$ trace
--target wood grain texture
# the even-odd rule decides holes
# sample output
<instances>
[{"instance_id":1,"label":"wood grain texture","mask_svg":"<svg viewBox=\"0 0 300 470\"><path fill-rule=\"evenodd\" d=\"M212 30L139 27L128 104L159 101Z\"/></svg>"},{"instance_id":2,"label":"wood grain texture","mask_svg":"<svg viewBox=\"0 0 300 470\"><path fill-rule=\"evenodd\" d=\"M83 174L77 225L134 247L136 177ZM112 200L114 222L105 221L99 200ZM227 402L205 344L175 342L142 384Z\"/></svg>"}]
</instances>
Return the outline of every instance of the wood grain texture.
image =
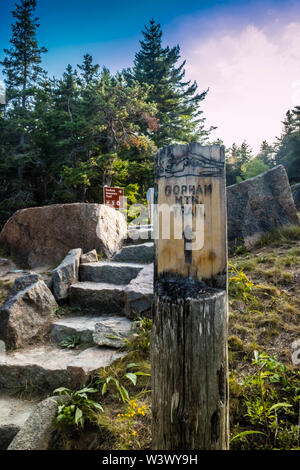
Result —
<instances>
[{"instance_id":1,"label":"wood grain texture","mask_svg":"<svg viewBox=\"0 0 300 470\"><path fill-rule=\"evenodd\" d=\"M169 222L162 226L161 217L157 211L154 219L155 257L154 282L155 290L153 308L153 327L151 343L152 385L152 422L153 450L229 449L227 330L228 326L227 301L227 247L224 148L219 146L203 146L199 144L169 145L157 153L155 167L155 191L154 202L160 207L178 205L176 210L185 211L187 203L193 214L192 220L182 222L171 213ZM189 250L192 236L186 236L185 227L190 224L194 235L193 243L200 238L202 227L205 239L198 244L197 249ZM204 205L204 214L199 225L196 219L197 206ZM169 223L170 236L164 232ZM179 237L181 229L185 236Z\"/></svg>"},{"instance_id":2,"label":"wood grain texture","mask_svg":"<svg viewBox=\"0 0 300 470\"><path fill-rule=\"evenodd\" d=\"M152 450L199 450L228 449L229 424L228 419L228 380L227 357L227 309L226 292L215 290L196 299L171 298L166 294L155 295L154 305L155 315L151 350L153 403L152 407L153 431Z\"/></svg>"},{"instance_id":3,"label":"wood grain texture","mask_svg":"<svg viewBox=\"0 0 300 470\"><path fill-rule=\"evenodd\" d=\"M187 261L184 236L180 239L174 239L174 216L171 212L170 221L170 239L163 239L164 234L162 230L162 216L156 213L156 225L158 232L155 242L156 246L156 278L167 276L189 277L205 282L211 287L226 288L227 245L225 189L225 160L223 147L217 146L202 146L198 144L185 144L187 145L169 146L159 151L156 158L155 193L155 202L158 206L158 210L165 205L170 207L176 204L182 205L191 204L195 215L196 204L204 204L204 248L191 250L189 263ZM196 235L196 219L194 216L192 230ZM207 167L201 167L203 157ZM184 160L188 161L187 165L182 164ZM215 173L211 170L215 168Z\"/></svg>"}]
</instances>

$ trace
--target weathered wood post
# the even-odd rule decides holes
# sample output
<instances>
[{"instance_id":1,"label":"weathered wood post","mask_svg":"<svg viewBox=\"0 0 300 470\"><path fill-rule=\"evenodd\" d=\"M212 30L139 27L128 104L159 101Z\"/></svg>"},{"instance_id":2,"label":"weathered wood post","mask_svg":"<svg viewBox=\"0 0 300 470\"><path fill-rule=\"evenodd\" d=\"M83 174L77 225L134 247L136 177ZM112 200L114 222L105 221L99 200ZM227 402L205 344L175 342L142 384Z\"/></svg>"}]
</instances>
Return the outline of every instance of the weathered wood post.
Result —
<instances>
[{"instance_id":1,"label":"weathered wood post","mask_svg":"<svg viewBox=\"0 0 300 470\"><path fill-rule=\"evenodd\" d=\"M228 406L227 313L227 245L225 187L225 165L224 148L216 145L206 146L194 143L185 145L171 145L160 150L156 155L155 170L155 214L154 223L157 230L155 244L156 251L155 264L155 291L153 307L153 327L151 353L152 374L153 450L228 449L229 431ZM169 217L167 208L172 209Z\"/></svg>"}]
</instances>

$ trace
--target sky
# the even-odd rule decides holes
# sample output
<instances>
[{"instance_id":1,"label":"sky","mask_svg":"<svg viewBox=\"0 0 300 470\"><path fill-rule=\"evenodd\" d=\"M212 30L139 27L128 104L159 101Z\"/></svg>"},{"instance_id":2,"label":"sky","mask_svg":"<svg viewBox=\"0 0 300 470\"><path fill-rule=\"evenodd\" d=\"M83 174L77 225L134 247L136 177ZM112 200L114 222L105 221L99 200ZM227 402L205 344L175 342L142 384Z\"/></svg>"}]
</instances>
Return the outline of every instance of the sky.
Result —
<instances>
[{"instance_id":1,"label":"sky","mask_svg":"<svg viewBox=\"0 0 300 470\"><path fill-rule=\"evenodd\" d=\"M300 0L225 0L221 1L211 0L185 2L181 0L112 0L37 0L37 14L40 24L37 35L39 44L49 50L43 57L43 65L50 75L60 76L69 62L74 66L81 62L84 53L90 53L96 62L109 68L113 73L132 65L135 53L139 50L139 42L142 38L141 30L152 18L161 24L163 32L163 45L173 46L179 44L181 51L181 59L186 61L186 77L197 82L199 91L209 89L206 99L201 104L207 127L218 126L211 136L212 140L220 137L228 147L234 142L240 145L245 138L253 149L254 153L258 152L262 139L272 143L281 132L283 119L287 110L300 103ZM13 19L11 14L15 0L0 0L0 60L4 57L3 48L8 47Z\"/></svg>"}]
</instances>

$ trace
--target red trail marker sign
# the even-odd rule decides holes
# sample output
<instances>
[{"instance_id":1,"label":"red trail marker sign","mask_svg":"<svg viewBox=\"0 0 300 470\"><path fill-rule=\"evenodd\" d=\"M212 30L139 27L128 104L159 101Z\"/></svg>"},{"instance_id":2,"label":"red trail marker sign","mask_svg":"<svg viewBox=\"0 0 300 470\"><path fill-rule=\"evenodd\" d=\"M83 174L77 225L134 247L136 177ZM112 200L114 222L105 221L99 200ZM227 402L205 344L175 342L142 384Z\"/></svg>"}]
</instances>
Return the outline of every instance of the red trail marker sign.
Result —
<instances>
[{"instance_id":1,"label":"red trail marker sign","mask_svg":"<svg viewBox=\"0 0 300 470\"><path fill-rule=\"evenodd\" d=\"M116 209L119 209L124 207L124 189L125 188L104 186L103 190L104 198L104 204L112 207Z\"/></svg>"}]
</instances>

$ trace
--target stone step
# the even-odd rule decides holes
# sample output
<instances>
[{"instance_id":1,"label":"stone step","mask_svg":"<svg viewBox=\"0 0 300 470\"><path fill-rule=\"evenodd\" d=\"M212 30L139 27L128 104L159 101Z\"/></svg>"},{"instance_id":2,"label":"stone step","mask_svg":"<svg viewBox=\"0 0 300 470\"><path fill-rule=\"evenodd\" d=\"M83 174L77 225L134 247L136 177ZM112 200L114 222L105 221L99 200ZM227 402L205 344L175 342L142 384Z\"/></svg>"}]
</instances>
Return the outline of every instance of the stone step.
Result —
<instances>
[{"instance_id":1,"label":"stone step","mask_svg":"<svg viewBox=\"0 0 300 470\"><path fill-rule=\"evenodd\" d=\"M121 285L127 284L138 275L139 272L143 269L144 264L126 263L103 261L104 262L94 262L80 265L79 278L81 282L94 282L111 283Z\"/></svg>"},{"instance_id":2,"label":"stone step","mask_svg":"<svg viewBox=\"0 0 300 470\"><path fill-rule=\"evenodd\" d=\"M54 343L59 344L66 339L71 336L76 335L80 337L82 343L93 343L93 333L95 329L95 325L104 317L94 316L69 316L58 319L52 323L50 333L51 339Z\"/></svg>"},{"instance_id":3,"label":"stone step","mask_svg":"<svg viewBox=\"0 0 300 470\"><path fill-rule=\"evenodd\" d=\"M55 388L62 386L73 388L80 387L88 381L89 376L95 372L100 368L108 366L122 354L112 348L94 347L83 350L65 349L60 348L50 345L42 345L44 346L32 347L7 353L0 361L0 390L15 390L26 392L32 391L36 394L42 395L46 393L52 393Z\"/></svg>"},{"instance_id":4,"label":"stone step","mask_svg":"<svg viewBox=\"0 0 300 470\"><path fill-rule=\"evenodd\" d=\"M95 330L93 334L93 339L95 343L99 346L109 346L119 348L125 345L125 340L129 339L134 330L134 324L128 318L124 317L114 317L110 316L103 319L95 325Z\"/></svg>"},{"instance_id":5,"label":"stone step","mask_svg":"<svg viewBox=\"0 0 300 470\"><path fill-rule=\"evenodd\" d=\"M37 402L36 400L26 400L11 396L6 393L1 393L0 396L0 450L6 450L12 440L19 431L29 416L31 412L35 406Z\"/></svg>"},{"instance_id":6,"label":"stone step","mask_svg":"<svg viewBox=\"0 0 300 470\"><path fill-rule=\"evenodd\" d=\"M128 263L135 263L146 264L150 263L154 261L154 243L150 242L136 245L129 245L124 247L116 253L113 257L113 261Z\"/></svg>"},{"instance_id":7,"label":"stone step","mask_svg":"<svg viewBox=\"0 0 300 470\"><path fill-rule=\"evenodd\" d=\"M137 277L128 284L125 289L125 315L129 318L134 318L144 316L151 318L152 314L151 309L152 309L153 295L154 269L153 263L146 265L140 272Z\"/></svg>"},{"instance_id":8,"label":"stone step","mask_svg":"<svg viewBox=\"0 0 300 470\"><path fill-rule=\"evenodd\" d=\"M105 346L120 347L120 344L108 337L106 339L99 339L99 333L96 338L92 338L95 333L95 330L100 331L104 329L108 331L111 334L124 337L128 337L131 329L131 321L125 317L109 315L110 316L74 316L66 317L56 320L51 326L51 338L55 343L59 344L64 340L73 335L77 335L81 339L82 343L95 343L98 345Z\"/></svg>"},{"instance_id":9,"label":"stone step","mask_svg":"<svg viewBox=\"0 0 300 470\"><path fill-rule=\"evenodd\" d=\"M125 286L121 285L105 283L87 282L79 282L71 286L69 292L71 304L80 306L89 311L90 314L103 315L113 313L117 313L121 316L124 312L124 292Z\"/></svg>"}]
</instances>

